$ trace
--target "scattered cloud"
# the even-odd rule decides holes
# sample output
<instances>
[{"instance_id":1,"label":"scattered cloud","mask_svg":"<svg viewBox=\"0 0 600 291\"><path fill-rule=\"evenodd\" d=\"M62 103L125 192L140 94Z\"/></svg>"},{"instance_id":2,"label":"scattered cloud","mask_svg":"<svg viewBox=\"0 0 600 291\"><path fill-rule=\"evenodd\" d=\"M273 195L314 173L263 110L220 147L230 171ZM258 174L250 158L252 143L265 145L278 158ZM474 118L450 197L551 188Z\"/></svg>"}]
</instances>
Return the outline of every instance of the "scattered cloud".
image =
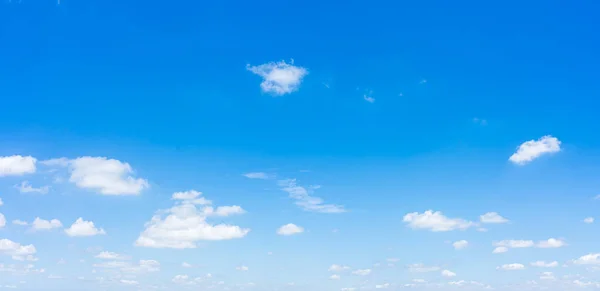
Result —
<instances>
[{"instance_id":1,"label":"scattered cloud","mask_svg":"<svg viewBox=\"0 0 600 291\"><path fill-rule=\"evenodd\" d=\"M0 254L11 256L13 259L22 260L28 256L35 255L37 251L34 245L31 244L27 245L22 245L19 243L12 241L8 239L0 239Z\"/></svg>"},{"instance_id":2,"label":"scattered cloud","mask_svg":"<svg viewBox=\"0 0 600 291\"><path fill-rule=\"evenodd\" d=\"M341 277L339 275L335 274L331 275L329 278L332 280L340 280Z\"/></svg>"},{"instance_id":3,"label":"scattered cloud","mask_svg":"<svg viewBox=\"0 0 600 291\"><path fill-rule=\"evenodd\" d=\"M308 69L294 65L294 61L292 59L289 65L286 61L275 62L271 62L256 66L247 65L245 69L263 78L263 80L260 85L261 88L264 93L268 93L276 96L280 96L297 91L303 79L308 73Z\"/></svg>"},{"instance_id":4,"label":"scattered cloud","mask_svg":"<svg viewBox=\"0 0 600 291\"><path fill-rule=\"evenodd\" d=\"M287 236L304 232L304 230L303 228L291 223L290 223L280 227L277 231L277 234Z\"/></svg>"},{"instance_id":5,"label":"scattered cloud","mask_svg":"<svg viewBox=\"0 0 600 291\"><path fill-rule=\"evenodd\" d=\"M267 180L265 179L270 179L272 176L266 173L262 172L249 172L251 173L246 173L242 175L245 177L251 179L262 179Z\"/></svg>"},{"instance_id":6,"label":"scattered cloud","mask_svg":"<svg viewBox=\"0 0 600 291\"><path fill-rule=\"evenodd\" d=\"M363 97L364 100L370 103L374 103L375 102L375 98L372 97L372 96L365 94Z\"/></svg>"},{"instance_id":7,"label":"scattered cloud","mask_svg":"<svg viewBox=\"0 0 600 291\"><path fill-rule=\"evenodd\" d=\"M69 181L80 188L94 190L103 195L138 195L143 190L149 187L148 181L141 178L135 178L133 175L134 171L130 164L115 159L111 159L104 157L97 157L85 156L70 160L65 158L53 159L40 162L48 166L55 166L68 167L71 175Z\"/></svg>"},{"instance_id":8,"label":"scattered cloud","mask_svg":"<svg viewBox=\"0 0 600 291\"><path fill-rule=\"evenodd\" d=\"M239 266L235 268L237 269L235 270L242 271L247 271L250 269L246 266Z\"/></svg>"},{"instance_id":9,"label":"scattered cloud","mask_svg":"<svg viewBox=\"0 0 600 291\"><path fill-rule=\"evenodd\" d=\"M47 194L49 191L50 187L48 186L44 186L37 188L33 187L28 181L22 181L21 184L13 186L21 193L32 193Z\"/></svg>"},{"instance_id":10,"label":"scattered cloud","mask_svg":"<svg viewBox=\"0 0 600 291\"><path fill-rule=\"evenodd\" d=\"M42 219L38 217L36 217L32 224L32 230L49 230L63 227L62 223L57 219L47 220Z\"/></svg>"},{"instance_id":11,"label":"scattered cloud","mask_svg":"<svg viewBox=\"0 0 600 291\"><path fill-rule=\"evenodd\" d=\"M16 225L25 226L29 225L28 224L28 222L16 219L17 220L13 220L12 223Z\"/></svg>"},{"instance_id":12,"label":"scattered cloud","mask_svg":"<svg viewBox=\"0 0 600 291\"><path fill-rule=\"evenodd\" d=\"M491 224L495 224L506 223L510 221L497 213L495 212L489 212L480 216L480 222L482 223Z\"/></svg>"},{"instance_id":13,"label":"scattered cloud","mask_svg":"<svg viewBox=\"0 0 600 291\"><path fill-rule=\"evenodd\" d=\"M124 256L114 252L104 251L101 252L94 257L96 258L106 260L125 260L129 258L126 256Z\"/></svg>"},{"instance_id":14,"label":"scattered cloud","mask_svg":"<svg viewBox=\"0 0 600 291\"><path fill-rule=\"evenodd\" d=\"M458 241L457 241L452 244L455 249L458 250L466 248L469 244L468 241L464 240L460 240Z\"/></svg>"},{"instance_id":15,"label":"scattered cloud","mask_svg":"<svg viewBox=\"0 0 600 291\"><path fill-rule=\"evenodd\" d=\"M6 220L5 216L1 213L0 214L0 228L4 228L2 227L6 226Z\"/></svg>"},{"instance_id":16,"label":"scattered cloud","mask_svg":"<svg viewBox=\"0 0 600 291\"><path fill-rule=\"evenodd\" d=\"M508 248L506 247L500 246L502 247L497 247L491 252L495 254L501 253L504 253L508 251Z\"/></svg>"},{"instance_id":17,"label":"scattered cloud","mask_svg":"<svg viewBox=\"0 0 600 291\"><path fill-rule=\"evenodd\" d=\"M237 226L225 224L220 224L214 225L208 222L209 217L223 217L235 214L241 214L245 212L240 206L226 206L214 208L207 203L208 200L199 198L200 192L192 191L174 193L172 199L176 200L176 204L169 209L158 211L145 226L145 229L136 240L135 245L143 247L160 248L172 248L177 249L196 248L196 242L206 240L213 241L235 239L245 237L251 230Z\"/></svg>"},{"instance_id":18,"label":"scattered cloud","mask_svg":"<svg viewBox=\"0 0 600 291\"><path fill-rule=\"evenodd\" d=\"M441 268L437 266L425 266L425 265L421 263L416 263L418 264L412 264L408 266L409 271L412 272L430 272L439 271Z\"/></svg>"},{"instance_id":19,"label":"scattered cloud","mask_svg":"<svg viewBox=\"0 0 600 291\"><path fill-rule=\"evenodd\" d=\"M543 241L539 241L536 246L536 247L541 248L559 248L567 245L566 244L563 240L553 238L549 238L549 239Z\"/></svg>"},{"instance_id":20,"label":"scattered cloud","mask_svg":"<svg viewBox=\"0 0 600 291\"><path fill-rule=\"evenodd\" d=\"M593 223L595 220L593 217L588 217L584 219L583 222L589 224Z\"/></svg>"},{"instance_id":21,"label":"scattered cloud","mask_svg":"<svg viewBox=\"0 0 600 291\"><path fill-rule=\"evenodd\" d=\"M522 264L517 263L514 263L510 264L505 264L496 268L499 270L503 270L510 271L517 270L521 270L525 269L525 266Z\"/></svg>"},{"instance_id":22,"label":"scattered cloud","mask_svg":"<svg viewBox=\"0 0 600 291\"><path fill-rule=\"evenodd\" d=\"M476 225L475 223L463 219L457 218L449 218L443 215L441 211L437 211L428 210L421 214L417 212L409 213L404 216L403 220L410 228L417 229L426 229L435 232L441 232L457 230L464 230Z\"/></svg>"},{"instance_id":23,"label":"scattered cloud","mask_svg":"<svg viewBox=\"0 0 600 291\"><path fill-rule=\"evenodd\" d=\"M538 267L543 267L547 268L554 267L558 267L559 263L556 261L549 262L543 261L538 261L530 263L531 266Z\"/></svg>"},{"instance_id":24,"label":"scattered cloud","mask_svg":"<svg viewBox=\"0 0 600 291\"><path fill-rule=\"evenodd\" d=\"M483 126L487 125L487 120L485 119L483 119L475 117L472 121L476 124Z\"/></svg>"},{"instance_id":25,"label":"scattered cloud","mask_svg":"<svg viewBox=\"0 0 600 291\"><path fill-rule=\"evenodd\" d=\"M457 274L448 270L444 270L441 272L442 276L450 278L451 277L455 277L456 275Z\"/></svg>"},{"instance_id":26,"label":"scattered cloud","mask_svg":"<svg viewBox=\"0 0 600 291\"><path fill-rule=\"evenodd\" d=\"M516 248L527 248L532 247L536 244L531 240L504 240L497 242L493 243L493 245L497 247Z\"/></svg>"},{"instance_id":27,"label":"scattered cloud","mask_svg":"<svg viewBox=\"0 0 600 291\"><path fill-rule=\"evenodd\" d=\"M189 268L193 267L192 265L186 262L183 262L181 266L185 268Z\"/></svg>"},{"instance_id":28,"label":"scattered cloud","mask_svg":"<svg viewBox=\"0 0 600 291\"><path fill-rule=\"evenodd\" d=\"M0 156L0 177L5 176L22 176L20 175L35 173L36 171L36 164L37 160L30 156L13 155L11 156Z\"/></svg>"},{"instance_id":29,"label":"scattered cloud","mask_svg":"<svg viewBox=\"0 0 600 291\"><path fill-rule=\"evenodd\" d=\"M523 165L528 163L541 156L546 154L555 153L560 151L560 147L561 141L554 137L548 135L540 138L541 139L527 141L520 145L517 150L514 154L510 156L509 160L514 163L519 165Z\"/></svg>"},{"instance_id":30,"label":"scattered cloud","mask_svg":"<svg viewBox=\"0 0 600 291\"><path fill-rule=\"evenodd\" d=\"M287 192L291 198L296 200L295 204L301 208L306 211L325 213L341 213L346 212L343 206L339 205L328 204L324 204L324 200L318 197L310 196L314 191L316 189L321 188L318 186L312 186L307 188L297 185L296 179L286 179L279 181L279 185L283 191Z\"/></svg>"},{"instance_id":31,"label":"scattered cloud","mask_svg":"<svg viewBox=\"0 0 600 291\"><path fill-rule=\"evenodd\" d=\"M360 269L352 271L352 274L362 276L366 276L370 274L371 274L372 270L370 269Z\"/></svg>"},{"instance_id":32,"label":"scattered cloud","mask_svg":"<svg viewBox=\"0 0 600 291\"><path fill-rule=\"evenodd\" d=\"M584 255L577 259L573 261L574 264L583 265L600 265L600 253L589 253L591 254Z\"/></svg>"},{"instance_id":33,"label":"scattered cloud","mask_svg":"<svg viewBox=\"0 0 600 291\"><path fill-rule=\"evenodd\" d=\"M333 272L341 272L346 271L352 269L348 266L333 264L328 269L328 271Z\"/></svg>"},{"instance_id":34,"label":"scattered cloud","mask_svg":"<svg viewBox=\"0 0 600 291\"><path fill-rule=\"evenodd\" d=\"M74 237L83 237L88 236L103 235L107 233L101 228L96 228L94 222L90 221L85 221L80 216L69 228L65 229L65 233L69 236Z\"/></svg>"}]
</instances>

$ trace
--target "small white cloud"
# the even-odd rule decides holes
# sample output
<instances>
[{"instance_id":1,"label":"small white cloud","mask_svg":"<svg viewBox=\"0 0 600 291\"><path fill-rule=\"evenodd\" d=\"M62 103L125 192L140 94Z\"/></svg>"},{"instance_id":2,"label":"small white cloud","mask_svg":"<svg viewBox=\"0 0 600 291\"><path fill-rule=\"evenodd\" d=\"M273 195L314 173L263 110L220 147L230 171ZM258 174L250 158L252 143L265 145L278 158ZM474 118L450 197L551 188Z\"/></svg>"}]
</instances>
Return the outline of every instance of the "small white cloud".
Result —
<instances>
[{"instance_id":1,"label":"small white cloud","mask_svg":"<svg viewBox=\"0 0 600 291\"><path fill-rule=\"evenodd\" d=\"M69 228L65 229L65 233L69 236L76 237L103 235L107 233L101 228L96 228L95 224L91 221L85 221L80 216Z\"/></svg>"},{"instance_id":2,"label":"small white cloud","mask_svg":"<svg viewBox=\"0 0 600 291\"><path fill-rule=\"evenodd\" d=\"M355 275L364 276L369 275L372 271L371 269L359 269L354 271L351 273Z\"/></svg>"},{"instance_id":3,"label":"small white cloud","mask_svg":"<svg viewBox=\"0 0 600 291\"><path fill-rule=\"evenodd\" d=\"M480 222L489 224L493 224L506 223L510 221L497 213L495 212L489 212L480 216Z\"/></svg>"},{"instance_id":4,"label":"small white cloud","mask_svg":"<svg viewBox=\"0 0 600 291\"><path fill-rule=\"evenodd\" d=\"M114 252L104 251L101 252L95 256L95 258L107 260L125 260L129 258L126 256L124 256Z\"/></svg>"},{"instance_id":5,"label":"small white cloud","mask_svg":"<svg viewBox=\"0 0 600 291\"><path fill-rule=\"evenodd\" d=\"M531 266L538 267L543 267L547 268L554 267L558 267L559 263L556 261L549 262L541 261L538 261L530 263Z\"/></svg>"},{"instance_id":6,"label":"small white cloud","mask_svg":"<svg viewBox=\"0 0 600 291\"><path fill-rule=\"evenodd\" d=\"M6 220L5 216L1 213L0 214L0 228L4 228L2 227L6 226Z\"/></svg>"},{"instance_id":7,"label":"small white cloud","mask_svg":"<svg viewBox=\"0 0 600 291\"><path fill-rule=\"evenodd\" d=\"M510 156L509 160L514 163L519 165L523 165L528 163L541 156L546 154L555 153L560 151L560 146L561 142L556 138L548 135L542 137L536 141L537 140L533 140L527 141L520 145L517 150L514 154Z\"/></svg>"},{"instance_id":8,"label":"small white cloud","mask_svg":"<svg viewBox=\"0 0 600 291\"><path fill-rule=\"evenodd\" d=\"M437 211L428 210L421 214L417 212L409 213L403 217L403 221L408 224L408 226L414 229L426 229L435 232L442 232L456 230L464 230L471 227L475 225L475 223L462 219L458 218L449 218L443 215L441 211Z\"/></svg>"},{"instance_id":9,"label":"small white cloud","mask_svg":"<svg viewBox=\"0 0 600 291\"><path fill-rule=\"evenodd\" d=\"M567 245L566 244L563 240L553 238L549 238L549 239L543 241L539 241L536 246L536 247L541 248L559 248Z\"/></svg>"},{"instance_id":10,"label":"small white cloud","mask_svg":"<svg viewBox=\"0 0 600 291\"><path fill-rule=\"evenodd\" d=\"M277 231L277 234L287 236L304 232L304 230L303 228L291 223L290 223L280 227Z\"/></svg>"},{"instance_id":11,"label":"small white cloud","mask_svg":"<svg viewBox=\"0 0 600 291\"><path fill-rule=\"evenodd\" d=\"M342 213L346 212L343 206L339 205L329 204L324 203L323 199L309 195L315 191L313 190L320 188L319 186L312 186L307 188L297 185L296 179L287 179L285 180L281 180L278 182L281 189L289 194L289 197L296 200L295 204L301 208L306 211L325 213Z\"/></svg>"},{"instance_id":12,"label":"small white cloud","mask_svg":"<svg viewBox=\"0 0 600 291\"><path fill-rule=\"evenodd\" d=\"M246 173L242 175L245 177L251 179L262 179L264 180L269 179L272 177L266 173L262 172L252 172L250 173Z\"/></svg>"},{"instance_id":13,"label":"small white cloud","mask_svg":"<svg viewBox=\"0 0 600 291\"><path fill-rule=\"evenodd\" d=\"M284 61L276 62L271 62L256 66L246 65L247 70L263 78L263 80L260 85L263 92L275 95L276 96L280 96L297 91L304 77L308 74L308 70L302 67L294 66L293 61L289 64Z\"/></svg>"},{"instance_id":14,"label":"small white cloud","mask_svg":"<svg viewBox=\"0 0 600 291\"><path fill-rule=\"evenodd\" d=\"M423 264L420 263L416 264L412 264L408 266L409 271L412 272L430 272L439 271L440 269L440 267L436 266L426 266Z\"/></svg>"},{"instance_id":15,"label":"small white cloud","mask_svg":"<svg viewBox=\"0 0 600 291\"><path fill-rule=\"evenodd\" d=\"M0 177L5 176L22 176L20 175L35 173L36 171L36 164L37 160L30 156L12 155L14 156L0 156Z\"/></svg>"},{"instance_id":16,"label":"small white cloud","mask_svg":"<svg viewBox=\"0 0 600 291\"><path fill-rule=\"evenodd\" d=\"M16 225L25 226L29 225L28 224L28 222L20 220L16 219L18 220L13 220L12 223Z\"/></svg>"},{"instance_id":17,"label":"small white cloud","mask_svg":"<svg viewBox=\"0 0 600 291\"><path fill-rule=\"evenodd\" d=\"M20 185L15 185L14 187L21 193L32 193L47 194L49 191L50 187L48 186L44 186L37 188L33 187L28 181L22 181Z\"/></svg>"},{"instance_id":18,"label":"small white cloud","mask_svg":"<svg viewBox=\"0 0 600 291\"><path fill-rule=\"evenodd\" d=\"M540 280L556 280L556 279L553 273L551 272L542 272L540 278Z\"/></svg>"},{"instance_id":19,"label":"small white cloud","mask_svg":"<svg viewBox=\"0 0 600 291\"><path fill-rule=\"evenodd\" d=\"M444 270L441 272L442 276L450 278L448 277L455 277L456 275L457 274L448 270Z\"/></svg>"},{"instance_id":20,"label":"small white cloud","mask_svg":"<svg viewBox=\"0 0 600 291\"><path fill-rule=\"evenodd\" d=\"M497 267L497 269L502 270L510 271L517 270L521 270L525 269L525 266L522 264L516 263L512 263L514 264L505 264L501 266Z\"/></svg>"},{"instance_id":21,"label":"small white cloud","mask_svg":"<svg viewBox=\"0 0 600 291\"><path fill-rule=\"evenodd\" d=\"M390 287L390 284L389 283L385 283L383 284L375 285L375 288L378 289L386 289Z\"/></svg>"},{"instance_id":22,"label":"small white cloud","mask_svg":"<svg viewBox=\"0 0 600 291\"><path fill-rule=\"evenodd\" d=\"M593 217L588 217L584 219L583 222L589 224L593 223L595 220Z\"/></svg>"},{"instance_id":23,"label":"small white cloud","mask_svg":"<svg viewBox=\"0 0 600 291\"><path fill-rule=\"evenodd\" d=\"M506 247L497 247L491 252L495 254L501 253L504 253L508 251L508 248Z\"/></svg>"},{"instance_id":24,"label":"small white cloud","mask_svg":"<svg viewBox=\"0 0 600 291\"><path fill-rule=\"evenodd\" d=\"M238 226L225 224L211 224L208 219L215 216L227 216L235 214L241 214L245 212L240 206L227 206L214 208L210 206L206 206L208 200L204 200L198 197L201 192L193 191L181 192L173 193L173 199L177 201L175 205L169 209L158 211L145 226L145 230L141 233L135 243L136 246L156 248L173 248L177 249L196 248L196 242L204 240L210 240L214 241L223 240L236 239L244 237L250 232L250 229L245 229ZM197 209L197 205L202 206Z\"/></svg>"},{"instance_id":25,"label":"small white cloud","mask_svg":"<svg viewBox=\"0 0 600 291\"><path fill-rule=\"evenodd\" d=\"M452 244L455 249L458 250L466 248L469 244L468 241L464 240L459 240L461 241L457 241Z\"/></svg>"},{"instance_id":26,"label":"small white cloud","mask_svg":"<svg viewBox=\"0 0 600 291\"><path fill-rule=\"evenodd\" d=\"M123 284L128 285L139 285L139 282L134 280L130 280L122 279L119 281Z\"/></svg>"},{"instance_id":27,"label":"small white cloud","mask_svg":"<svg viewBox=\"0 0 600 291\"><path fill-rule=\"evenodd\" d=\"M35 246L31 245L33 244L27 245L22 245L19 243L12 241L8 239L0 239L0 254L11 256L14 258L22 258L30 255L34 255L37 252Z\"/></svg>"},{"instance_id":28,"label":"small white cloud","mask_svg":"<svg viewBox=\"0 0 600 291\"><path fill-rule=\"evenodd\" d=\"M497 242L493 243L493 245L497 247L518 248L527 248L532 247L536 244L531 240L504 240Z\"/></svg>"},{"instance_id":29,"label":"small white cloud","mask_svg":"<svg viewBox=\"0 0 600 291\"><path fill-rule=\"evenodd\" d=\"M192 265L186 262L183 262L181 266L185 268L189 268L193 267Z\"/></svg>"},{"instance_id":30,"label":"small white cloud","mask_svg":"<svg viewBox=\"0 0 600 291\"><path fill-rule=\"evenodd\" d=\"M487 124L487 120L485 119L475 117L474 119L473 117L473 122L476 124L478 124L482 126L488 125Z\"/></svg>"},{"instance_id":31,"label":"small white cloud","mask_svg":"<svg viewBox=\"0 0 600 291\"><path fill-rule=\"evenodd\" d=\"M328 271L333 272L340 272L345 271L350 269L350 267L348 266L334 264L329 267Z\"/></svg>"},{"instance_id":32,"label":"small white cloud","mask_svg":"<svg viewBox=\"0 0 600 291\"><path fill-rule=\"evenodd\" d=\"M583 265L600 265L600 253L591 253L586 255L585 255L573 261L574 264Z\"/></svg>"},{"instance_id":33,"label":"small white cloud","mask_svg":"<svg viewBox=\"0 0 600 291\"><path fill-rule=\"evenodd\" d=\"M95 190L104 195L138 195L143 190L149 187L148 181L141 178L135 178L133 175L134 171L130 164L114 159L109 159L105 157L94 157L87 156L69 160L65 158L54 159L41 162L49 166L68 166L71 174L69 180L80 188Z\"/></svg>"},{"instance_id":34,"label":"small white cloud","mask_svg":"<svg viewBox=\"0 0 600 291\"><path fill-rule=\"evenodd\" d=\"M235 268L237 269L235 270L242 271L247 271L250 269L246 266L239 266Z\"/></svg>"},{"instance_id":35,"label":"small white cloud","mask_svg":"<svg viewBox=\"0 0 600 291\"><path fill-rule=\"evenodd\" d=\"M47 220L42 219L38 217L36 217L32 224L32 229L35 230L49 230L63 227L62 223L57 219Z\"/></svg>"},{"instance_id":36,"label":"small white cloud","mask_svg":"<svg viewBox=\"0 0 600 291\"><path fill-rule=\"evenodd\" d=\"M363 99L366 101L370 103L374 103L375 102L375 98L372 97L367 95L365 95L364 94Z\"/></svg>"},{"instance_id":37,"label":"small white cloud","mask_svg":"<svg viewBox=\"0 0 600 291\"><path fill-rule=\"evenodd\" d=\"M340 275L334 274L329 277L331 280L338 280L342 277L338 276Z\"/></svg>"},{"instance_id":38,"label":"small white cloud","mask_svg":"<svg viewBox=\"0 0 600 291\"><path fill-rule=\"evenodd\" d=\"M0 197L0 206L3 206L4 204L2 199Z\"/></svg>"}]
</instances>

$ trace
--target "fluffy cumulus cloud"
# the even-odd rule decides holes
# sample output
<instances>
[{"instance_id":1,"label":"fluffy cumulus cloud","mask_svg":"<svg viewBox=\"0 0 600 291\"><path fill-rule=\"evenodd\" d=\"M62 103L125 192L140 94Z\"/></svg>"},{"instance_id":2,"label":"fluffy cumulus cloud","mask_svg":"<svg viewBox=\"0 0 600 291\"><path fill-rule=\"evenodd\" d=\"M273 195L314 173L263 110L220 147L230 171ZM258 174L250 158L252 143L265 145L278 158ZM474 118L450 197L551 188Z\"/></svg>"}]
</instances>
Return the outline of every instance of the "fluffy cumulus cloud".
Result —
<instances>
[{"instance_id":1,"label":"fluffy cumulus cloud","mask_svg":"<svg viewBox=\"0 0 600 291\"><path fill-rule=\"evenodd\" d=\"M263 92L279 96L291 93L297 91L304 77L308 74L308 70L302 67L295 66L293 60L289 64L284 61L276 62L271 62L256 66L246 65L247 70L263 78L263 80L260 85Z\"/></svg>"},{"instance_id":2,"label":"fluffy cumulus cloud","mask_svg":"<svg viewBox=\"0 0 600 291\"><path fill-rule=\"evenodd\" d=\"M458 250L466 248L469 244L468 241L464 240L460 240L458 241L457 241L452 244L455 249Z\"/></svg>"},{"instance_id":3,"label":"fluffy cumulus cloud","mask_svg":"<svg viewBox=\"0 0 600 291\"><path fill-rule=\"evenodd\" d=\"M278 227L277 234L287 236L304 232L304 229L301 227L291 223L284 225L279 228Z\"/></svg>"},{"instance_id":4,"label":"fluffy cumulus cloud","mask_svg":"<svg viewBox=\"0 0 600 291\"><path fill-rule=\"evenodd\" d=\"M5 176L17 176L34 173L36 172L36 164L37 160L30 156L13 155L11 156L0 156L0 177Z\"/></svg>"},{"instance_id":5,"label":"fluffy cumulus cloud","mask_svg":"<svg viewBox=\"0 0 600 291\"><path fill-rule=\"evenodd\" d=\"M37 250L32 244L26 245L22 245L19 243L12 241L8 239L0 239L0 254L11 256L14 259L18 260L22 260L27 257L36 254Z\"/></svg>"},{"instance_id":6,"label":"fluffy cumulus cloud","mask_svg":"<svg viewBox=\"0 0 600 291\"><path fill-rule=\"evenodd\" d=\"M449 278L451 277L455 277L456 275L457 274L453 272L448 270L444 270L441 272L442 276Z\"/></svg>"},{"instance_id":7,"label":"fluffy cumulus cloud","mask_svg":"<svg viewBox=\"0 0 600 291\"><path fill-rule=\"evenodd\" d=\"M342 205L325 204L322 198L311 196L311 194L317 189L321 186L317 186L303 187L298 185L295 179L285 179L278 182L282 190L288 193L290 197L296 201L295 204L306 211L325 213L342 213L346 211Z\"/></svg>"},{"instance_id":8,"label":"fluffy cumulus cloud","mask_svg":"<svg viewBox=\"0 0 600 291\"><path fill-rule=\"evenodd\" d=\"M489 212L480 216L480 222L482 223L493 224L506 223L510 221L497 213L495 212Z\"/></svg>"},{"instance_id":9,"label":"fluffy cumulus cloud","mask_svg":"<svg viewBox=\"0 0 600 291\"><path fill-rule=\"evenodd\" d=\"M143 247L160 248L173 248L178 249L195 248L197 242L206 240L213 241L235 239L245 237L251 230L234 225L224 224L212 224L207 220L212 217L224 217L236 214L241 214L245 212L240 206L225 206L213 208L210 201L200 197L201 193L193 190L191 191L174 193L171 199L176 200L176 204L169 209L159 211L154 215L150 221L145 224L145 229L136 240L135 245Z\"/></svg>"},{"instance_id":10,"label":"fluffy cumulus cloud","mask_svg":"<svg viewBox=\"0 0 600 291\"><path fill-rule=\"evenodd\" d=\"M33 230L49 230L63 227L62 223L57 219L47 220L42 219L38 217L36 217L34 221L33 221L31 225Z\"/></svg>"},{"instance_id":11,"label":"fluffy cumulus cloud","mask_svg":"<svg viewBox=\"0 0 600 291\"><path fill-rule=\"evenodd\" d=\"M464 230L476 225L475 223L463 219L457 218L449 218L445 216L441 211L436 211L428 210L422 213L415 212L406 214L403 218L403 220L410 228L417 229L424 229L429 230L435 232L441 232L457 230Z\"/></svg>"},{"instance_id":12,"label":"fluffy cumulus cloud","mask_svg":"<svg viewBox=\"0 0 600 291\"><path fill-rule=\"evenodd\" d=\"M40 162L48 166L68 166L70 173L69 181L81 188L93 190L105 195L136 195L141 193L141 191L149 187L148 181L144 179L133 176L134 172L130 164L115 159L111 159L104 157L94 157L86 156L70 160L65 158L53 159Z\"/></svg>"},{"instance_id":13,"label":"fluffy cumulus cloud","mask_svg":"<svg viewBox=\"0 0 600 291\"><path fill-rule=\"evenodd\" d=\"M516 152L510 156L509 160L514 163L519 165L523 165L528 163L541 156L547 154L559 152L561 143L557 138L548 135L542 137L537 140L533 140L527 141L522 144L518 147Z\"/></svg>"},{"instance_id":14,"label":"fluffy cumulus cloud","mask_svg":"<svg viewBox=\"0 0 600 291\"><path fill-rule=\"evenodd\" d=\"M505 264L498 267L496 268L500 270L512 271L517 270L521 270L525 269L525 266L522 264L517 263L514 263L510 264Z\"/></svg>"},{"instance_id":15,"label":"fluffy cumulus cloud","mask_svg":"<svg viewBox=\"0 0 600 291\"><path fill-rule=\"evenodd\" d=\"M577 259L573 261L574 264L583 265L600 265L600 253L589 253L591 254L584 255Z\"/></svg>"},{"instance_id":16,"label":"fluffy cumulus cloud","mask_svg":"<svg viewBox=\"0 0 600 291\"><path fill-rule=\"evenodd\" d=\"M107 233L101 228L97 228L94 223L95 222L89 221L85 221L80 216L69 228L65 229L65 233L69 236L74 237L86 237L88 236L103 235Z\"/></svg>"},{"instance_id":17,"label":"fluffy cumulus cloud","mask_svg":"<svg viewBox=\"0 0 600 291\"><path fill-rule=\"evenodd\" d=\"M567 245L566 244L563 240L553 238L549 238L549 239L541 241L539 241L536 245L536 247L541 248L559 248Z\"/></svg>"}]
</instances>

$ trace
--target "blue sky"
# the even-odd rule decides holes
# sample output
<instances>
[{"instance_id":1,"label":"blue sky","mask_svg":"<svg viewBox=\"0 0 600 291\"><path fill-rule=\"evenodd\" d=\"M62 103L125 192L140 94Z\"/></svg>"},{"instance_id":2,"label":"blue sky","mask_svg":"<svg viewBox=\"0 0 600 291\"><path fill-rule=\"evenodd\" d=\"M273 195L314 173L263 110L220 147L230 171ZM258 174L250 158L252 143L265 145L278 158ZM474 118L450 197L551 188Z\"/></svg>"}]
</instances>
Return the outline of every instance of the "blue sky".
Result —
<instances>
[{"instance_id":1,"label":"blue sky","mask_svg":"<svg viewBox=\"0 0 600 291\"><path fill-rule=\"evenodd\" d=\"M0 286L29 290L327 290L354 291L375 289L522 290L600 289L600 198L600 137L598 76L600 40L597 36L599 4L592 1L505 1L501 3L474 1L293 2L253 1L140 2L13 0L0 3L0 265Z\"/></svg>"}]
</instances>

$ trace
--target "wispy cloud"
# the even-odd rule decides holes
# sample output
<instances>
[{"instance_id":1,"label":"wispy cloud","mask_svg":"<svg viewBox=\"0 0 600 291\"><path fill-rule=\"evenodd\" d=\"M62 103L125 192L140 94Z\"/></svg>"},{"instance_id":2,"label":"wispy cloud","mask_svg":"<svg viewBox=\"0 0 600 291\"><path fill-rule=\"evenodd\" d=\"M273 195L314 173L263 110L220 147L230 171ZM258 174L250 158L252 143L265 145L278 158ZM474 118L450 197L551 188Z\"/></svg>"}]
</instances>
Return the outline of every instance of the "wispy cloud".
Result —
<instances>
[{"instance_id":1,"label":"wispy cloud","mask_svg":"<svg viewBox=\"0 0 600 291\"><path fill-rule=\"evenodd\" d=\"M307 188L298 185L295 179L286 179L284 180L280 180L278 183L282 190L288 193L290 197L296 200L295 204L303 209L303 210L308 211L324 213L342 213L347 211L342 205L326 204L324 203L323 199L309 195L315 191L313 190L320 188L320 186L310 186Z\"/></svg>"}]
</instances>

